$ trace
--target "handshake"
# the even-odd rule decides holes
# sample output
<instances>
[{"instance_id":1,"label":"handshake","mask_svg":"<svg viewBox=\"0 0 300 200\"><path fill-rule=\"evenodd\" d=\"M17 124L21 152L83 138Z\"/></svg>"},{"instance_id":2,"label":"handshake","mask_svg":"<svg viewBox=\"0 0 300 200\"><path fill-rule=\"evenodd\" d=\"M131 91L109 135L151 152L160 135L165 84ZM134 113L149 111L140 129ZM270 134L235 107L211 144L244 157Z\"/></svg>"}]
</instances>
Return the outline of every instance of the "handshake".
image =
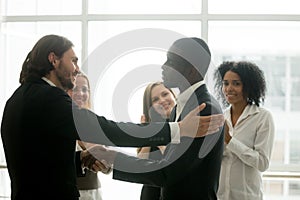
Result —
<instances>
[{"instance_id":1,"label":"handshake","mask_svg":"<svg viewBox=\"0 0 300 200\"><path fill-rule=\"evenodd\" d=\"M93 146L89 148L82 151L80 155L81 162L82 166L83 169L87 168L87 169L96 173L96 172L101 171L102 173L107 174L111 172L112 168L117 152L118 151L111 150L106 147L102 145L93 145Z\"/></svg>"}]
</instances>

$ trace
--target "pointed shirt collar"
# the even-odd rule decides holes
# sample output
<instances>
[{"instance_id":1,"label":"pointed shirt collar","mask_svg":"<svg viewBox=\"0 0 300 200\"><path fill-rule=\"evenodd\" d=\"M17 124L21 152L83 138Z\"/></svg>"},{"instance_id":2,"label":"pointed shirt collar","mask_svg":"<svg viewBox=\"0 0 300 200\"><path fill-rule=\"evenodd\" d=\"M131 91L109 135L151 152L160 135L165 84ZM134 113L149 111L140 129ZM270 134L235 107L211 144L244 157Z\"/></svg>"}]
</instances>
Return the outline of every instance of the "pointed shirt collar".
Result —
<instances>
[{"instance_id":1,"label":"pointed shirt collar","mask_svg":"<svg viewBox=\"0 0 300 200\"><path fill-rule=\"evenodd\" d=\"M259 107L255 105L247 105L239 118L236 124L237 124L248 117L249 116L255 114L259 112ZM231 105L226 111L224 114L226 120L230 120L230 124L231 122Z\"/></svg>"}]
</instances>

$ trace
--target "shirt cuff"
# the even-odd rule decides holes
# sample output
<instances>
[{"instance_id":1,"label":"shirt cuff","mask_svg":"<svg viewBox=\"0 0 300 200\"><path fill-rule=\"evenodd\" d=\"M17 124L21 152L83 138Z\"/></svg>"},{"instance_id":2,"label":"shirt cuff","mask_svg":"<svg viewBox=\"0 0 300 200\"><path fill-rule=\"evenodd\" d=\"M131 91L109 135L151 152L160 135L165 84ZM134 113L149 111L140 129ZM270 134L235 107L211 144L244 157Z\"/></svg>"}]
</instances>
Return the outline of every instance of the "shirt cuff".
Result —
<instances>
[{"instance_id":1,"label":"shirt cuff","mask_svg":"<svg viewBox=\"0 0 300 200\"><path fill-rule=\"evenodd\" d=\"M180 143L180 130L179 126L177 122L171 122L169 123L171 135L171 142L172 144L176 144Z\"/></svg>"}]
</instances>

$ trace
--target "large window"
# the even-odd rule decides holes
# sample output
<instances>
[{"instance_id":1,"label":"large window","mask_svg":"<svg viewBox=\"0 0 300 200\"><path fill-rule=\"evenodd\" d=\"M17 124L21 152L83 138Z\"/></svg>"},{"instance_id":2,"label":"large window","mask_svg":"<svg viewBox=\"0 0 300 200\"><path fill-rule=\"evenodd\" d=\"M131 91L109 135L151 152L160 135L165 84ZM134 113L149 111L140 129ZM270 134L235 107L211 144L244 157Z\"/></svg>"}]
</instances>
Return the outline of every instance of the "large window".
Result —
<instances>
[{"instance_id":1,"label":"large window","mask_svg":"<svg viewBox=\"0 0 300 200\"><path fill-rule=\"evenodd\" d=\"M154 81L160 78L159 66L165 61L165 49L152 47L130 49L112 57L108 57L118 52L115 47L112 51L102 51L107 42L118 38L131 31L141 29L158 29L171 31L182 35L200 37L207 41L213 54L213 60L212 69L225 60L248 60L257 63L263 70L267 79L268 93L264 106L271 111L274 117L276 129L275 146L269 170L265 173L264 184L266 199L300 199L300 151L299 147L300 137L300 128L297 124L300 118L300 13L298 0L260 0L247 1L231 0L227 1L215 0L176 0L152 1L130 0L125 1L107 0L56 0L51 2L43 0L0 0L0 107L0 115L1 119L5 102L18 85L18 79L22 63L33 44L42 36L46 34L56 34L63 35L72 40L75 45L75 50L79 57L83 70L90 74L94 73L93 69L103 68L100 78L94 81L93 103L95 112L113 119L138 122L142 111L142 100L141 95L145 85L141 80L137 85L130 86L130 94L116 98L118 87L140 69L148 65L150 69L157 69L156 76L144 77L145 80ZM139 199L140 185L111 180L111 175L100 175L104 199ZM9 197L10 193L10 186L2 146L0 144L0 198ZM114 105L121 102L125 104L127 115L121 116L115 114ZM126 42L149 41L147 37L142 38L136 37L135 40ZM209 73L208 80L212 89L211 77ZM91 62L96 56L99 61ZM135 76L137 80L143 77Z\"/></svg>"}]
</instances>

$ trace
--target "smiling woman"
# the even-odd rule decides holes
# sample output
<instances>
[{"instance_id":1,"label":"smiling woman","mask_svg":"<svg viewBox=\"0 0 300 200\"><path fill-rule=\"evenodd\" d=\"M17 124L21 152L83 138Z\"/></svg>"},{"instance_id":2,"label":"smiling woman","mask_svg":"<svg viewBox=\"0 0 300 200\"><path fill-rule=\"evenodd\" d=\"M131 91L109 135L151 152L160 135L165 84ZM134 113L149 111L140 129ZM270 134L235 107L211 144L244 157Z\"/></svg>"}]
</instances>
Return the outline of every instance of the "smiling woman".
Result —
<instances>
[{"instance_id":1,"label":"smiling woman","mask_svg":"<svg viewBox=\"0 0 300 200\"><path fill-rule=\"evenodd\" d=\"M80 107L84 108L91 109L90 89L89 81L85 75L81 73L79 73L76 77L75 85L72 91L71 89L69 94L72 98L77 104Z\"/></svg>"},{"instance_id":2,"label":"smiling woman","mask_svg":"<svg viewBox=\"0 0 300 200\"><path fill-rule=\"evenodd\" d=\"M219 66L215 72L216 86L216 91L223 102L230 105L225 111L226 127L224 132L225 136L225 147L223 155L220 179L220 187L218 193L218 199L223 200L236 200L259 199L263 199L262 172L266 171L269 167L270 160L274 142L275 129L272 114L267 110L261 107L261 103L264 102L266 87L265 77L259 67L253 63L240 61L241 62L224 62Z\"/></svg>"},{"instance_id":3,"label":"smiling woman","mask_svg":"<svg viewBox=\"0 0 300 200\"><path fill-rule=\"evenodd\" d=\"M174 92L170 89L165 87L162 82L154 82L147 85L144 92L143 99L143 114L141 117L141 123L147 123L152 121L157 122L169 120L172 111L176 103L175 96ZM140 158L147 159L160 160L163 158L163 154L166 147L164 146L153 146L149 147L137 148L137 156ZM140 200L156 200L160 199L161 195L161 191L160 187L153 186L147 185L143 185L140 197Z\"/></svg>"},{"instance_id":4,"label":"smiling woman","mask_svg":"<svg viewBox=\"0 0 300 200\"><path fill-rule=\"evenodd\" d=\"M85 176L81 177L77 177L77 186L79 190L80 194L79 200L92 200L96 199L100 200L102 199L101 184L98 178L98 174L89 170L85 169ZM90 85L89 80L87 76L81 72L76 77L74 84L74 88L66 91L71 97L74 102L81 108L92 109L91 100ZM81 141L78 140L76 144L76 151L81 151L95 146L95 144ZM107 174L111 172L111 166L105 165L102 162L104 168L100 171L104 174Z\"/></svg>"}]
</instances>

